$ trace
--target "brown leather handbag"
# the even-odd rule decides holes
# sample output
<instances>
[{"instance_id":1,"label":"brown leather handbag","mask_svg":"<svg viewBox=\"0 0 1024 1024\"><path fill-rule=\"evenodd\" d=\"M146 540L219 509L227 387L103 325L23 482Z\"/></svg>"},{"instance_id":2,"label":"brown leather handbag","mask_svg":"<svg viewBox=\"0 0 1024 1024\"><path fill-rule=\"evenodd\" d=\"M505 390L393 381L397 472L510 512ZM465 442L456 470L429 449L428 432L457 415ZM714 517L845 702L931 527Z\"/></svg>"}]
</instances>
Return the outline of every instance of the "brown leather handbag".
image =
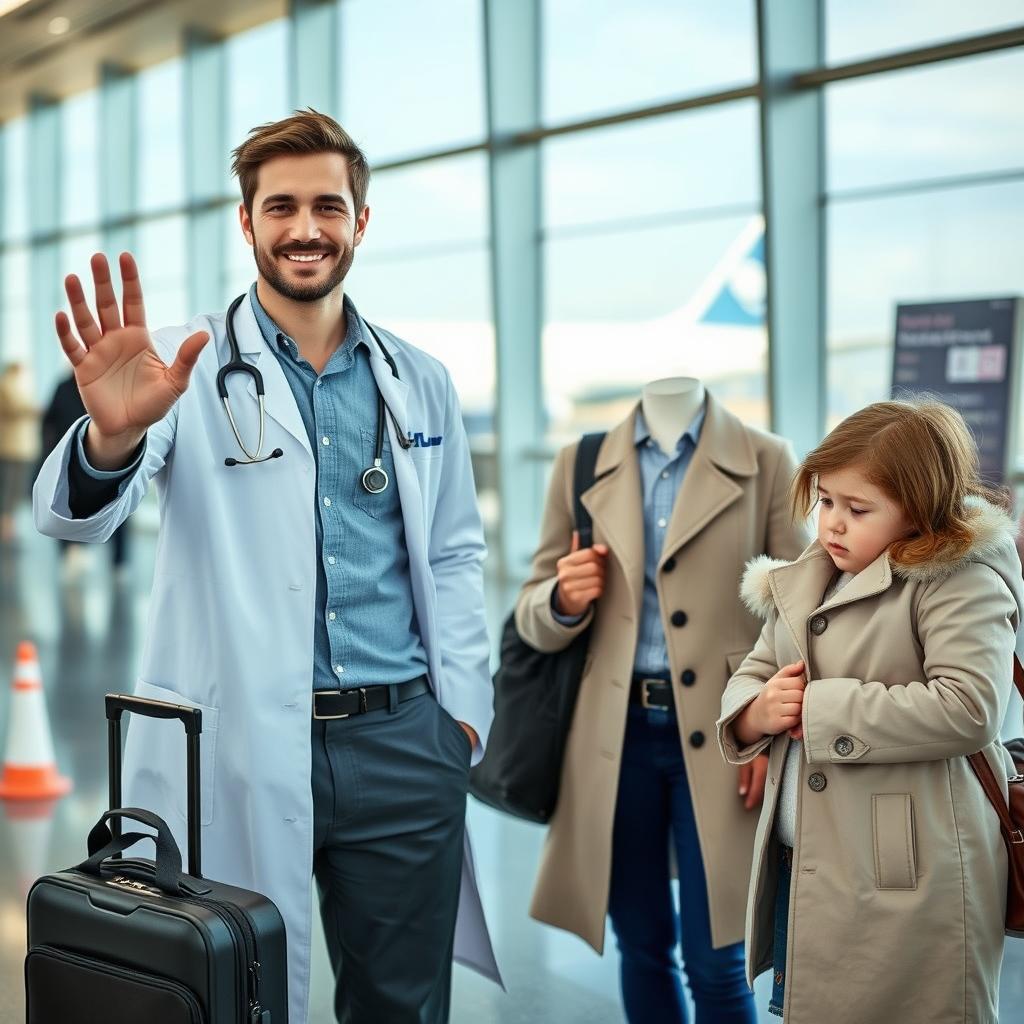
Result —
<instances>
[{"instance_id":1,"label":"brown leather handbag","mask_svg":"<svg viewBox=\"0 0 1024 1024\"><path fill-rule=\"evenodd\" d=\"M1024 737L1008 741L1005 745L1015 764L1015 774L1008 779L1009 803L1003 799L1002 789L990 764L982 752L970 755L968 761L999 817L1001 830L1008 854L1008 884L1006 922L1006 934L1024 938ZM1013 668L1014 683L1024 699L1024 668L1015 653Z\"/></svg>"}]
</instances>

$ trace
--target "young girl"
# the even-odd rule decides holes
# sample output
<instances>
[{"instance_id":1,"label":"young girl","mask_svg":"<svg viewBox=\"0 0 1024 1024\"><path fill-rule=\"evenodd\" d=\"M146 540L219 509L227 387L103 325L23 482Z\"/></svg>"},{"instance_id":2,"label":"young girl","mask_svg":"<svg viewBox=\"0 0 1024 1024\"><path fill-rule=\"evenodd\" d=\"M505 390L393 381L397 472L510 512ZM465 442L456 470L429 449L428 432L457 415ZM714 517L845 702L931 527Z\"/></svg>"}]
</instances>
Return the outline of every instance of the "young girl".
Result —
<instances>
[{"instance_id":1,"label":"young girl","mask_svg":"<svg viewBox=\"0 0 1024 1024\"><path fill-rule=\"evenodd\" d=\"M741 592L750 610L767 619L757 644L730 680L723 697L718 739L727 761L740 765L770 747L769 776L757 834L747 910L747 982L770 967L774 971L770 1010L793 1024L986 1024L997 1021L998 982L1003 947L1007 865L997 819L966 759L983 749L998 773L1013 774L997 740L1011 690L1014 641L1024 599L1015 528L996 495L979 483L976 447L961 416L939 403L883 402L867 407L841 423L803 462L794 481L794 515L819 507L817 540L792 564L757 558L747 567Z\"/></svg>"}]
</instances>

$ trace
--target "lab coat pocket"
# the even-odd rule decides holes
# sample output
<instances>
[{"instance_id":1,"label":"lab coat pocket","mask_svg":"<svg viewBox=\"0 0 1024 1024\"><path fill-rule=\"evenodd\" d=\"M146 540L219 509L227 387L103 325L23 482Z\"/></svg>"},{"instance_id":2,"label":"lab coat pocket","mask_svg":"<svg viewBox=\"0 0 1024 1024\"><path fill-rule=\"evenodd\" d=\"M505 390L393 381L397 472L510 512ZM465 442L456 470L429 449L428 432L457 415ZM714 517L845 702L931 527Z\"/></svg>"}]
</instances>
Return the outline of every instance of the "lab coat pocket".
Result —
<instances>
[{"instance_id":1,"label":"lab coat pocket","mask_svg":"<svg viewBox=\"0 0 1024 1024\"><path fill-rule=\"evenodd\" d=\"M125 777L132 789L143 797L143 805L159 814L170 806L182 820L187 820L186 740L184 731L179 721L154 719L129 713L125 754ZM136 684L135 695L143 698L200 708L202 715L202 730L200 738L200 824L206 827L213 821L216 755L219 709L196 701L174 691L139 679ZM158 802L161 806L148 806L150 799Z\"/></svg>"},{"instance_id":2,"label":"lab coat pocket","mask_svg":"<svg viewBox=\"0 0 1024 1024\"><path fill-rule=\"evenodd\" d=\"M917 888L917 864L912 797L909 793L872 794L872 818L876 887L885 890L912 890Z\"/></svg>"}]
</instances>

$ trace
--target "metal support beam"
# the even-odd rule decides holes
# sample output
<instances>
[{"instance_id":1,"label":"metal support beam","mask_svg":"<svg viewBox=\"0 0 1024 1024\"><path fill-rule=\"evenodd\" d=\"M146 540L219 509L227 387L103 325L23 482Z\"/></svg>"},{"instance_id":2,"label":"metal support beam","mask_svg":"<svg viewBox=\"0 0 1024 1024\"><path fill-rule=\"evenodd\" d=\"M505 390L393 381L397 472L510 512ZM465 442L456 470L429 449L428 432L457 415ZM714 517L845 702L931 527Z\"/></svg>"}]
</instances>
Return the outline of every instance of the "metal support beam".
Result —
<instances>
[{"instance_id":1,"label":"metal support beam","mask_svg":"<svg viewBox=\"0 0 1024 1024\"><path fill-rule=\"evenodd\" d=\"M56 98L35 94L30 98L28 133L28 207L32 236L45 236L48 240L33 243L30 250L30 301L29 318L31 339L30 360L34 368L36 389L39 395L49 394L56 379L63 373L64 359L57 341L53 325L54 311L63 305L62 277L59 259L59 244L56 240L61 220L60 170L63 165L60 108Z\"/></svg>"},{"instance_id":2,"label":"metal support beam","mask_svg":"<svg viewBox=\"0 0 1024 1024\"><path fill-rule=\"evenodd\" d=\"M299 110L308 107L337 117L339 113L340 93L338 68L339 6L337 0L289 0L289 56L290 64L289 87L292 107Z\"/></svg>"},{"instance_id":3,"label":"metal support beam","mask_svg":"<svg viewBox=\"0 0 1024 1024\"><path fill-rule=\"evenodd\" d=\"M138 142L137 75L126 68L105 63L101 69L100 99L99 150L100 220L103 226L102 247L114 268L120 251L134 251L137 233L133 218L137 209L137 158Z\"/></svg>"},{"instance_id":4,"label":"metal support beam","mask_svg":"<svg viewBox=\"0 0 1024 1024\"><path fill-rule=\"evenodd\" d=\"M540 157L537 145L514 145L515 134L536 129L540 125L539 0L484 0L488 130L492 143L489 166L491 251L491 275L496 341L496 390L495 433L500 509L500 571L507 580L517 580L526 573L536 542L543 492L542 467L528 456L544 435L541 342L543 319L540 237L541 222Z\"/></svg>"},{"instance_id":5,"label":"metal support beam","mask_svg":"<svg viewBox=\"0 0 1024 1024\"><path fill-rule=\"evenodd\" d=\"M768 282L767 313L769 332L769 383L772 429L791 440L800 456L817 445L825 423L825 255L823 209L824 179L822 95L818 90L798 89L794 77L819 65L823 54L822 4L817 0L758 0L759 54L763 96L761 107L762 160Z\"/></svg>"},{"instance_id":6,"label":"metal support beam","mask_svg":"<svg viewBox=\"0 0 1024 1024\"><path fill-rule=\"evenodd\" d=\"M188 215L187 245L188 303L190 314L219 309L224 305L222 279L226 248L223 211L212 202L222 194L226 165L229 159L226 135L227 122L224 48L219 39L199 29L191 28L185 32L185 155L187 200L193 205Z\"/></svg>"}]
</instances>

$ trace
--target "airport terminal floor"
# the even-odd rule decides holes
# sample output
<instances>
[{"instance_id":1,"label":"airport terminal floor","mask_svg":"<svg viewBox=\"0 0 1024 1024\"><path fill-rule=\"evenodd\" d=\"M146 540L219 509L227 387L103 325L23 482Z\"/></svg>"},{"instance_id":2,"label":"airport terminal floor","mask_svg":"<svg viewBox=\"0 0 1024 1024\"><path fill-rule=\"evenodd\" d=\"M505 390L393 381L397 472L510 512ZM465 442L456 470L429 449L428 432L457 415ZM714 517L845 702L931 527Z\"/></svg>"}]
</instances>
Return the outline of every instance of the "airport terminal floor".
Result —
<instances>
[{"instance_id":1,"label":"airport terminal floor","mask_svg":"<svg viewBox=\"0 0 1024 1024\"><path fill-rule=\"evenodd\" d=\"M0 550L0 737L5 735L11 672L17 643L28 638L38 645L58 766L74 783L74 791L59 802L50 818L21 820L0 809L0 1024L20 1024L24 1019L22 963L25 951L24 895L37 875L83 860L86 834L107 804L106 739L102 697L105 692L130 690L144 629L155 542L152 531L135 530L131 568L123 578L113 577L108 551L94 547L76 552L77 572L61 572L56 543L35 534L24 515L19 543ZM451 1020L457 1024L530 1022L608 1024L622 1020L618 999L617 959L610 936L604 958L599 958L579 940L531 921L526 911L542 840L542 830L491 812L471 800L469 819L476 847L478 875L508 994L461 967L456 967ZM1001 986L1000 1017L1001 1024L1024 1024L1024 940L1007 940ZM315 932L310 1024L331 1024L331 978L323 936ZM492 585L488 590L492 638L515 594ZM778 1020L768 1014L769 975L762 975L755 990L760 1022Z\"/></svg>"}]
</instances>

